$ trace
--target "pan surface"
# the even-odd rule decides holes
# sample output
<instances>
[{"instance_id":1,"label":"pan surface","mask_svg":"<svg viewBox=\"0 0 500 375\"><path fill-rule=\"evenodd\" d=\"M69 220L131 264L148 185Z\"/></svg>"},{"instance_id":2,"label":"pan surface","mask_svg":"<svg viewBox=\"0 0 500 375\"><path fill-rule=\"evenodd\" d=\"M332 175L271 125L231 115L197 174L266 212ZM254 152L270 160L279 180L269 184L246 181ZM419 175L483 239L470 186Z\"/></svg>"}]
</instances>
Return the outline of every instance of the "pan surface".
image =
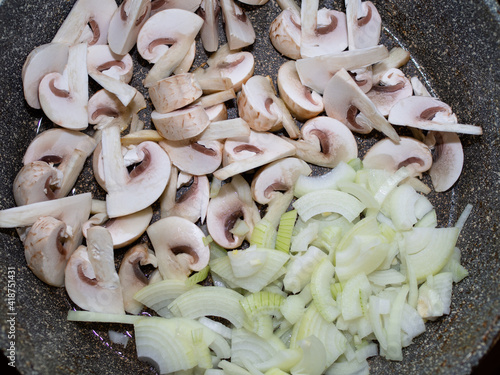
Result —
<instances>
[{"instance_id":1,"label":"pan surface","mask_svg":"<svg viewBox=\"0 0 500 375\"><path fill-rule=\"evenodd\" d=\"M499 100L500 20L498 2L491 0L373 0L383 19L382 42L389 47L399 44L410 51L413 59L407 68L423 79L434 94L453 108L460 122L481 125L484 131L482 136L461 136L465 155L464 169L458 183L450 190L439 195L431 194L430 199L437 206L441 226L453 225L468 202L474 206L473 211L457 244L462 249L462 263L469 270L470 276L455 286L450 315L426 325L427 331L415 340L413 345L403 350L403 362L391 362L378 358L369 360L372 374L468 374L496 341L500 330L499 230L498 226L500 174ZM3 294L0 304L0 349L9 356L14 346L16 368L23 374L155 374L150 366L136 359L133 340L124 348L109 342L107 330L112 329L123 333L132 328L127 326L66 322L67 310L73 307L62 288L49 287L37 279L26 266L22 245L15 231L2 229L0 233L0 289ZM38 111L27 107L22 94L21 69L27 54L37 46L49 42L68 13L74 1L56 0L38 1L0 0L0 157L0 209L13 207L12 182L22 165L21 160L27 146L37 133L38 126L42 130L51 127L50 122ZM267 36L270 22L279 14L279 7L272 0L262 7L245 7L258 35L256 44L250 49L256 58L256 74L268 74L274 77L281 63L285 61L272 47ZM92 178L89 167L76 184L76 192L90 191L98 198L103 193L90 182ZM135 65L139 73L132 84L138 88L141 74L148 69L148 64L141 60ZM344 11L343 1L325 1L320 4ZM358 138L360 145L372 142L372 136ZM7 304L8 292L13 293L15 304ZM9 291L7 275L14 275L14 282ZM195 65L207 59L199 47L200 54Z\"/></svg>"}]
</instances>

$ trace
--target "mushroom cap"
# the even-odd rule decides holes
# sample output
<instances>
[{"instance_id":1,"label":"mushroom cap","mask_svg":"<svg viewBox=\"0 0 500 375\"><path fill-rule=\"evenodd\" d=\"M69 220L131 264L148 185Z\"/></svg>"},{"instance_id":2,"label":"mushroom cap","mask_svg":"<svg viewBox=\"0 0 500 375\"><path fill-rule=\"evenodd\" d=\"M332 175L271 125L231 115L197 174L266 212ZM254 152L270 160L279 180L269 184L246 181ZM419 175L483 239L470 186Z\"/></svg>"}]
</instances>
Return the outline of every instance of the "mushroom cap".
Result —
<instances>
[{"instance_id":1,"label":"mushroom cap","mask_svg":"<svg viewBox=\"0 0 500 375\"><path fill-rule=\"evenodd\" d=\"M220 11L220 6L218 0L202 0L200 4L200 8L198 9L197 13L204 21L203 25L200 31L200 35L204 49L209 52L213 52L217 50L219 43L219 32L218 28Z\"/></svg>"},{"instance_id":2,"label":"mushroom cap","mask_svg":"<svg viewBox=\"0 0 500 375\"><path fill-rule=\"evenodd\" d=\"M411 96L399 101L393 106L389 114L389 120L392 124L399 125L416 125L421 127L433 122L444 123L452 123L456 124L457 120L456 116L449 105L433 97L421 96Z\"/></svg>"},{"instance_id":3,"label":"mushroom cap","mask_svg":"<svg viewBox=\"0 0 500 375\"><path fill-rule=\"evenodd\" d=\"M220 4L224 20L226 37L228 41L228 45L231 50L238 49L248 46L254 43L256 36L255 31L250 20L246 15L245 11L232 0L220 0Z\"/></svg>"},{"instance_id":4,"label":"mushroom cap","mask_svg":"<svg viewBox=\"0 0 500 375\"><path fill-rule=\"evenodd\" d=\"M341 161L347 162L357 157L358 153L358 149L356 141L352 132L345 126L341 122L326 116L319 116L309 120L302 126L301 130L302 140L293 143L296 145L296 153L299 158L316 165L332 168L338 165Z\"/></svg>"},{"instance_id":5,"label":"mushroom cap","mask_svg":"<svg viewBox=\"0 0 500 375\"><path fill-rule=\"evenodd\" d=\"M19 206L37 202L49 200L57 198L60 195L58 189L62 179L62 173L52 165L43 161L34 161L23 166L16 176L13 186L13 190L15 202Z\"/></svg>"},{"instance_id":6,"label":"mushroom cap","mask_svg":"<svg viewBox=\"0 0 500 375\"><path fill-rule=\"evenodd\" d=\"M209 246L203 242L205 235L199 227L190 221L181 217L172 216L161 219L150 226L147 231L149 237L154 248L159 270L164 279L186 279L192 271L200 271L208 265L210 254Z\"/></svg>"},{"instance_id":7,"label":"mushroom cap","mask_svg":"<svg viewBox=\"0 0 500 375\"><path fill-rule=\"evenodd\" d=\"M154 85L149 88L149 94L156 111L159 113L167 113L184 107L192 103L201 96L203 92L199 84L192 73L184 73L182 74L177 74L159 81Z\"/></svg>"},{"instance_id":8,"label":"mushroom cap","mask_svg":"<svg viewBox=\"0 0 500 375\"><path fill-rule=\"evenodd\" d=\"M435 191L442 192L451 188L458 179L461 173L463 167L464 157L462 145L459 137L456 133L448 132L429 132L427 138L432 137L435 139L435 143L433 153L433 163L429 172Z\"/></svg>"},{"instance_id":9,"label":"mushroom cap","mask_svg":"<svg viewBox=\"0 0 500 375\"><path fill-rule=\"evenodd\" d=\"M253 199L260 204L267 204L278 194L288 191L293 188L294 185L300 175L309 175L312 171L308 164L303 160L293 157L289 157L271 163L261 168L255 175L252 181L251 187Z\"/></svg>"},{"instance_id":10,"label":"mushroom cap","mask_svg":"<svg viewBox=\"0 0 500 375\"><path fill-rule=\"evenodd\" d=\"M385 116L389 116L390 109L400 100L412 96L413 91L411 83L400 69L391 68L384 74L378 84L372 86L371 90L367 94L368 98L373 102L381 114Z\"/></svg>"},{"instance_id":11,"label":"mushroom cap","mask_svg":"<svg viewBox=\"0 0 500 375\"><path fill-rule=\"evenodd\" d=\"M273 20L270 26L269 34L271 42L276 50L285 56L295 60L301 58L300 51L301 31L300 20L300 16L289 9L285 9Z\"/></svg>"},{"instance_id":12,"label":"mushroom cap","mask_svg":"<svg viewBox=\"0 0 500 375\"><path fill-rule=\"evenodd\" d=\"M205 110L209 118L210 122L214 122L227 120L228 118L228 114L227 107L224 103L220 103L220 104L205 108Z\"/></svg>"},{"instance_id":13,"label":"mushroom cap","mask_svg":"<svg viewBox=\"0 0 500 375\"><path fill-rule=\"evenodd\" d=\"M206 221L209 233L215 242L226 249L233 249L239 247L245 238L250 236L254 226L260 219L260 215L256 206L251 197L251 189L241 176L233 176L231 183L223 184L216 197L212 198L209 202ZM249 233L245 237L230 232L239 218L243 220L250 229Z\"/></svg>"},{"instance_id":14,"label":"mushroom cap","mask_svg":"<svg viewBox=\"0 0 500 375\"><path fill-rule=\"evenodd\" d=\"M349 50L362 49L375 46L379 43L381 28L381 18L374 4L369 1L353 0L355 1L348 1L346 4L347 28L349 32Z\"/></svg>"},{"instance_id":15,"label":"mushroom cap","mask_svg":"<svg viewBox=\"0 0 500 375\"><path fill-rule=\"evenodd\" d=\"M62 74L67 63L68 57L69 45L62 43L49 43L37 47L31 51L24 63L22 70L22 76L24 96L28 105L33 108L37 109L41 109L38 92L40 82L45 75L54 72Z\"/></svg>"},{"instance_id":16,"label":"mushroom cap","mask_svg":"<svg viewBox=\"0 0 500 375\"><path fill-rule=\"evenodd\" d=\"M383 169L393 173L404 166L410 169L413 176L420 174L430 169L432 164L432 155L429 149L425 144L410 137L400 137L400 144L396 144L387 138L377 142L367 152L363 159L363 164L366 168Z\"/></svg>"},{"instance_id":17,"label":"mushroom cap","mask_svg":"<svg viewBox=\"0 0 500 375\"><path fill-rule=\"evenodd\" d=\"M290 111L292 115L300 121L304 121L320 114L324 110L323 99L318 93L308 88L302 84L298 75L294 61L288 61L283 64L278 71L277 82L280 96Z\"/></svg>"},{"instance_id":18,"label":"mushroom cap","mask_svg":"<svg viewBox=\"0 0 500 375\"><path fill-rule=\"evenodd\" d=\"M198 135L206 129L210 122L209 118L202 105L192 105L190 106L166 113L160 113L154 110L151 114L151 118L159 134L167 140L178 141L189 139Z\"/></svg>"}]
</instances>

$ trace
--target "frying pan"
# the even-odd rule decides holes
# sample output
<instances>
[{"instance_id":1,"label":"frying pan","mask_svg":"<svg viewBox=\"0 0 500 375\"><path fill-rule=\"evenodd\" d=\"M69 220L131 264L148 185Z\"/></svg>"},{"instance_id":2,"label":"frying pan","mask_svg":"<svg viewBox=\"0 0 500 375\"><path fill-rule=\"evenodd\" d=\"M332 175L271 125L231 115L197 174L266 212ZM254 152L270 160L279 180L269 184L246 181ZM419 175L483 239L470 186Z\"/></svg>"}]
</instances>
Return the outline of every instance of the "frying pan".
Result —
<instances>
[{"instance_id":1,"label":"frying pan","mask_svg":"<svg viewBox=\"0 0 500 375\"><path fill-rule=\"evenodd\" d=\"M453 108L461 122L481 125L485 131L483 136L460 136L464 146L465 162L462 176L452 189L439 195L430 194L431 201L437 206L441 226L452 225L468 202L475 206L458 242L463 254L462 262L471 275L455 286L450 315L428 324L426 332L414 340L414 344L404 350L403 362L390 362L380 358L370 359L371 374L469 374L498 339L500 330L499 233L498 227L500 172L499 102L500 92L499 52L500 20L498 3L492 0L373 0L383 19L382 41L389 46L400 44L411 52L413 58L408 67L424 81L432 92ZM26 266L22 246L14 230L0 230L0 289L3 294L0 304L0 347L7 356L11 341L15 342L15 363L21 374L155 374L150 366L137 360L133 340L124 348L108 341L108 329L131 333L131 327L116 325L66 322L67 310L73 307L63 289L50 287L38 280ZM74 1L56 0L44 1L0 0L0 157L0 209L14 206L11 185L21 166L21 159L26 148L38 131L52 127L40 111L29 108L22 95L21 68L28 53L37 46L49 42L69 11ZM273 0L261 7L245 7L257 33L257 41L251 50L256 58L256 74L269 74L274 77L280 64L285 61L272 47L267 37L269 24L280 11ZM15 339L10 341L7 303L7 269L15 269ZM98 197L103 195L91 182L92 176L88 164L86 171L77 182L75 192L90 191ZM137 87L148 64L139 59L136 69L138 73L133 84ZM327 1L320 4L343 10L343 1ZM358 138L360 145L371 143L372 136ZM207 59L200 48L197 64ZM151 124L146 117L146 127Z\"/></svg>"}]
</instances>

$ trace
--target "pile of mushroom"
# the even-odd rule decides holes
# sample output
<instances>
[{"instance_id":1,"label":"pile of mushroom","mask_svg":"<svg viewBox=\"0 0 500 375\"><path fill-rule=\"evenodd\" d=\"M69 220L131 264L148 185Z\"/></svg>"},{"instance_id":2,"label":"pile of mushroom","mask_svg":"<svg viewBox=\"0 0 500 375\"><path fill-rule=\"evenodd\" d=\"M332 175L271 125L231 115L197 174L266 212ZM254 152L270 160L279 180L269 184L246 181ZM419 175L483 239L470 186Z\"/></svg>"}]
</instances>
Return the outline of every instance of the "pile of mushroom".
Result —
<instances>
[{"instance_id":1,"label":"pile of mushroom","mask_svg":"<svg viewBox=\"0 0 500 375\"><path fill-rule=\"evenodd\" d=\"M23 87L27 104L43 111L55 126L37 136L29 146L13 186L17 207L0 211L0 227L19 227L28 265L39 278L50 285L66 287L69 297L83 309L99 312L138 314L143 307L131 297L143 286L166 278L183 280L208 266L210 252L207 239L229 250L244 247L264 213L271 222L288 209L297 177L312 173L309 164L330 168L358 157L358 144L353 132L365 134L375 129L388 137L376 143L363 158L364 166L394 171L403 166L409 166L413 179L429 171L435 191L448 191L458 179L463 163L463 153L458 133L481 134L481 127L459 124L450 106L429 95L414 76L410 81L400 69L409 60L409 53L397 47L390 51L380 43L381 18L371 2L346 1L346 12L320 8L317 0L303 0L301 8L292 0L277 0L283 11L271 24L269 37L277 50L291 59L278 70L278 91L268 76L254 75L255 58L245 48L255 41L253 26L243 10L234 0L220 0L228 44L219 45L218 26L219 2L214 0L191 1L125 0L118 7L114 0L78 0L51 43L33 49L23 67ZM88 156L92 155L94 178L106 193L105 201L92 200L89 193L68 196ZM143 83L149 93L145 96L129 84L135 67L129 54L133 47L152 67ZM195 43L199 38L210 55L205 66L193 69ZM155 129L146 129L138 114L150 99L155 109L150 115ZM128 248L117 273L114 264L114 249ZM240 117L227 119L226 101L235 102ZM89 76L103 88L89 99ZM399 136L395 126L410 127L416 138ZM146 277L141 266L147 264L158 269ZM267 1L240 1L260 7ZM430 188L421 183L420 191L429 193Z\"/></svg>"}]
</instances>

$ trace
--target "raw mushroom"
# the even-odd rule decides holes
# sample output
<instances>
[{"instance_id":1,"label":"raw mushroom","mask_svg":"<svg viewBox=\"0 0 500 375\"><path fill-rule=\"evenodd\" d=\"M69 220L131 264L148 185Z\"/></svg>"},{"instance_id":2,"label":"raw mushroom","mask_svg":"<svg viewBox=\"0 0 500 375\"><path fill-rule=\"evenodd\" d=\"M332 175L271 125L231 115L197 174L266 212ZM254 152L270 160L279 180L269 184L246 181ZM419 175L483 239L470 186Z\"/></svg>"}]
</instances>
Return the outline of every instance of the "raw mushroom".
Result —
<instances>
[{"instance_id":1,"label":"raw mushroom","mask_svg":"<svg viewBox=\"0 0 500 375\"><path fill-rule=\"evenodd\" d=\"M410 53L402 48L400 47L393 47L389 52L388 57L373 65L372 71L374 83L378 83L381 78L389 69L394 68L399 68L405 65L409 61L410 57Z\"/></svg>"},{"instance_id":2,"label":"raw mushroom","mask_svg":"<svg viewBox=\"0 0 500 375\"><path fill-rule=\"evenodd\" d=\"M400 137L400 144L396 144L391 140L386 138L374 144L367 152L363 159L363 164L365 168L383 169L393 173L403 166L409 169L411 176L417 176L430 169L432 164L432 155L429 149L425 144L410 137Z\"/></svg>"},{"instance_id":3,"label":"raw mushroom","mask_svg":"<svg viewBox=\"0 0 500 375\"><path fill-rule=\"evenodd\" d=\"M207 128L196 138L198 142L201 141L206 141L221 140L231 138L246 137L250 135L250 128L247 122L240 118L236 118L227 120L215 121L211 120L211 121Z\"/></svg>"},{"instance_id":4,"label":"raw mushroom","mask_svg":"<svg viewBox=\"0 0 500 375\"><path fill-rule=\"evenodd\" d=\"M87 128L88 79L86 62L87 48L87 44L83 43L69 47L68 58L67 64L62 74L57 72L46 74L40 82L39 89L39 98L42 109L49 119L56 124L63 127L76 130L82 130Z\"/></svg>"},{"instance_id":5,"label":"raw mushroom","mask_svg":"<svg viewBox=\"0 0 500 375\"><path fill-rule=\"evenodd\" d=\"M174 8L183 9L188 11L195 12L200 5L201 0L151 0L151 13L152 15L166 9L170 9Z\"/></svg>"},{"instance_id":6,"label":"raw mushroom","mask_svg":"<svg viewBox=\"0 0 500 375\"><path fill-rule=\"evenodd\" d=\"M208 230L213 240L221 246L227 249L233 249L239 247L245 239L249 240L254 226L260 219L260 214L255 204L252 199L250 188L242 176L237 175L233 177L231 182L222 185L217 196L211 199L208 206L207 217L206 221ZM248 232L244 235L230 232L238 221L243 221L248 228Z\"/></svg>"},{"instance_id":7,"label":"raw mushroom","mask_svg":"<svg viewBox=\"0 0 500 375\"><path fill-rule=\"evenodd\" d=\"M341 122L326 116L320 116L309 120L301 127L301 139L298 141L288 141L296 147L296 155L301 159L312 164L332 168L336 167L341 161L347 162L357 157L358 153L358 149L356 141L351 131L346 127Z\"/></svg>"},{"instance_id":8,"label":"raw mushroom","mask_svg":"<svg viewBox=\"0 0 500 375\"><path fill-rule=\"evenodd\" d=\"M217 50L219 45L219 38L218 25L220 10L220 6L218 0L202 0L197 14L204 20L204 22L200 32L200 35L204 49L209 52L213 52Z\"/></svg>"},{"instance_id":9,"label":"raw mushroom","mask_svg":"<svg viewBox=\"0 0 500 375\"><path fill-rule=\"evenodd\" d=\"M412 96L413 91L411 83L400 69L391 68L384 74L378 84L372 86L371 90L367 94L368 98L374 103L380 113L384 116L388 116L391 108L400 100Z\"/></svg>"},{"instance_id":10,"label":"raw mushroom","mask_svg":"<svg viewBox=\"0 0 500 375\"><path fill-rule=\"evenodd\" d=\"M143 305L132 297L144 287L150 284L151 280L154 279L154 275L149 275L149 278L145 275L140 266L150 265L156 268L157 266L157 261L153 251L149 249L146 244L140 244L133 247L126 252L121 262L118 273L122 290L124 307L125 312L136 315L142 310Z\"/></svg>"},{"instance_id":11,"label":"raw mushroom","mask_svg":"<svg viewBox=\"0 0 500 375\"><path fill-rule=\"evenodd\" d=\"M139 32L149 17L151 10L151 0L124 0L112 16L109 27L108 34L108 43L111 50L118 55L125 55L129 53L134 46L136 44Z\"/></svg>"},{"instance_id":12,"label":"raw mushroom","mask_svg":"<svg viewBox=\"0 0 500 375\"><path fill-rule=\"evenodd\" d=\"M69 45L73 45L83 42L89 45L93 45L97 44L102 45L107 43L108 37L108 31L110 20L117 8L117 3L113 0L78 0L73 6L70 12L52 40L52 42L65 43Z\"/></svg>"},{"instance_id":13,"label":"raw mushroom","mask_svg":"<svg viewBox=\"0 0 500 375\"><path fill-rule=\"evenodd\" d=\"M356 116L358 111L362 113L370 123L370 126L380 131L390 138L395 142L399 142L399 136L389 122L382 116L373 103L362 91L353 80L345 69L341 69L335 75L327 84L323 96L325 110L328 116L338 120L353 131L364 133L368 132L372 129L361 126L356 120Z\"/></svg>"},{"instance_id":14,"label":"raw mushroom","mask_svg":"<svg viewBox=\"0 0 500 375\"><path fill-rule=\"evenodd\" d=\"M297 120L302 121L312 118L320 114L324 110L323 99L317 92L308 88L302 84L298 75L294 61L288 61L281 66L278 72L277 81L279 93L282 100L284 101L290 112Z\"/></svg>"},{"instance_id":15,"label":"raw mushroom","mask_svg":"<svg viewBox=\"0 0 500 375\"><path fill-rule=\"evenodd\" d=\"M200 30L203 23L202 19L192 12L180 9L167 9L156 14L148 19L140 31L137 40L137 50L143 58L154 64L144 80L144 86L149 87L155 84L162 79L170 76L183 60L188 53L196 36Z\"/></svg>"},{"instance_id":16,"label":"raw mushroom","mask_svg":"<svg viewBox=\"0 0 500 375\"><path fill-rule=\"evenodd\" d=\"M301 33L300 54L302 58L317 56L340 52L346 49L348 44L346 20L346 14L332 9L323 8L318 11L319 0L303 0L301 4Z\"/></svg>"},{"instance_id":17,"label":"raw mushroom","mask_svg":"<svg viewBox=\"0 0 500 375\"><path fill-rule=\"evenodd\" d=\"M208 116L211 123L221 121L227 120L228 118L228 114L227 107L224 103L220 103L220 104L205 108L205 110Z\"/></svg>"},{"instance_id":18,"label":"raw mushroom","mask_svg":"<svg viewBox=\"0 0 500 375\"><path fill-rule=\"evenodd\" d=\"M88 229L87 247L81 246L73 253L67 264L65 271L65 282L66 290L71 300L81 308L89 311L116 314L125 314L122 292L119 277L115 268L113 246L111 236L108 231L104 228L96 226Z\"/></svg>"},{"instance_id":19,"label":"raw mushroom","mask_svg":"<svg viewBox=\"0 0 500 375\"><path fill-rule=\"evenodd\" d=\"M407 126L427 130L432 130L446 132L454 132L477 135L482 134L482 128L478 126L462 124L457 124L457 119L450 106L443 102L432 97L422 96L411 96L397 102L391 109L389 116L389 123L396 125Z\"/></svg>"},{"instance_id":20,"label":"raw mushroom","mask_svg":"<svg viewBox=\"0 0 500 375\"><path fill-rule=\"evenodd\" d=\"M363 2L360 0L345 0L346 6L347 26L349 41L349 50L362 49L372 47L378 45L381 31L381 18L376 8L372 2L368 1Z\"/></svg>"},{"instance_id":21,"label":"raw mushroom","mask_svg":"<svg viewBox=\"0 0 500 375\"><path fill-rule=\"evenodd\" d=\"M220 4L224 20L226 36L230 50L239 49L250 45L254 43L256 35L250 20L242 8L236 4L234 0L220 0Z\"/></svg>"},{"instance_id":22,"label":"raw mushroom","mask_svg":"<svg viewBox=\"0 0 500 375\"><path fill-rule=\"evenodd\" d=\"M54 199L55 199L62 181L62 173L52 165L43 161L34 161L23 166L16 176L13 186L13 192L15 201L18 206Z\"/></svg>"},{"instance_id":23,"label":"raw mushroom","mask_svg":"<svg viewBox=\"0 0 500 375\"><path fill-rule=\"evenodd\" d=\"M296 60L301 57L300 51L301 31L300 16L298 12L295 12L289 9L285 9L274 19L270 26L270 30L269 34L271 42L275 49L286 57Z\"/></svg>"},{"instance_id":24,"label":"raw mushroom","mask_svg":"<svg viewBox=\"0 0 500 375\"><path fill-rule=\"evenodd\" d=\"M201 229L196 225L188 220L180 217L173 216L161 219L150 226L147 231L149 237L154 248L159 270L164 279L170 279L185 280L192 271L199 271L207 266L210 256L210 251L208 246L204 241L205 235Z\"/></svg>"},{"instance_id":25,"label":"raw mushroom","mask_svg":"<svg viewBox=\"0 0 500 375\"><path fill-rule=\"evenodd\" d=\"M442 192L447 190L452 187L454 183L458 180L462 170L464 160L463 147L457 134L449 132L442 132L432 131L427 134L426 143L432 140L433 158L433 163L429 171L435 192Z\"/></svg>"},{"instance_id":26,"label":"raw mushroom","mask_svg":"<svg viewBox=\"0 0 500 375\"><path fill-rule=\"evenodd\" d=\"M40 82L45 75L51 73L57 73L62 74L67 63L68 57L69 45L62 43L50 43L36 47L28 56L23 65L22 72L22 76L24 96L28 105L33 108L40 109L41 107L39 100L38 91Z\"/></svg>"},{"instance_id":27,"label":"raw mushroom","mask_svg":"<svg viewBox=\"0 0 500 375\"><path fill-rule=\"evenodd\" d=\"M351 76L354 80L358 86L365 94L369 92L373 85L373 77L372 70L371 66L350 70L349 72Z\"/></svg>"},{"instance_id":28,"label":"raw mushroom","mask_svg":"<svg viewBox=\"0 0 500 375\"><path fill-rule=\"evenodd\" d=\"M300 175L308 176L312 171L308 164L303 160L293 157L289 157L271 163L258 170L253 179L251 186L252 196L255 201L261 204L267 204L277 195L284 193L293 189L296 181Z\"/></svg>"},{"instance_id":29,"label":"raw mushroom","mask_svg":"<svg viewBox=\"0 0 500 375\"><path fill-rule=\"evenodd\" d=\"M143 95L139 92L136 93L133 99L128 106L124 106L122 102L115 95L104 89L101 89L94 94L89 100L88 105L88 122L91 124L99 124L104 118L109 117L115 118L120 117L123 121L123 126L122 131L126 129L127 127L135 122L140 121L138 118L138 112L146 108L146 102Z\"/></svg>"},{"instance_id":30,"label":"raw mushroom","mask_svg":"<svg viewBox=\"0 0 500 375\"><path fill-rule=\"evenodd\" d=\"M238 112L241 118L245 120L253 130L260 131L278 131L284 127L290 138L297 138L299 133L299 129L290 114L289 110L281 99L277 97L271 80L267 77L257 75L252 77L243 85L242 89L237 98Z\"/></svg>"},{"instance_id":31,"label":"raw mushroom","mask_svg":"<svg viewBox=\"0 0 500 375\"><path fill-rule=\"evenodd\" d=\"M192 73L186 73L182 74L177 74L159 81L154 85L149 88L149 94L156 111L161 114L168 113L186 106L192 103L203 94L202 88Z\"/></svg>"}]
</instances>

